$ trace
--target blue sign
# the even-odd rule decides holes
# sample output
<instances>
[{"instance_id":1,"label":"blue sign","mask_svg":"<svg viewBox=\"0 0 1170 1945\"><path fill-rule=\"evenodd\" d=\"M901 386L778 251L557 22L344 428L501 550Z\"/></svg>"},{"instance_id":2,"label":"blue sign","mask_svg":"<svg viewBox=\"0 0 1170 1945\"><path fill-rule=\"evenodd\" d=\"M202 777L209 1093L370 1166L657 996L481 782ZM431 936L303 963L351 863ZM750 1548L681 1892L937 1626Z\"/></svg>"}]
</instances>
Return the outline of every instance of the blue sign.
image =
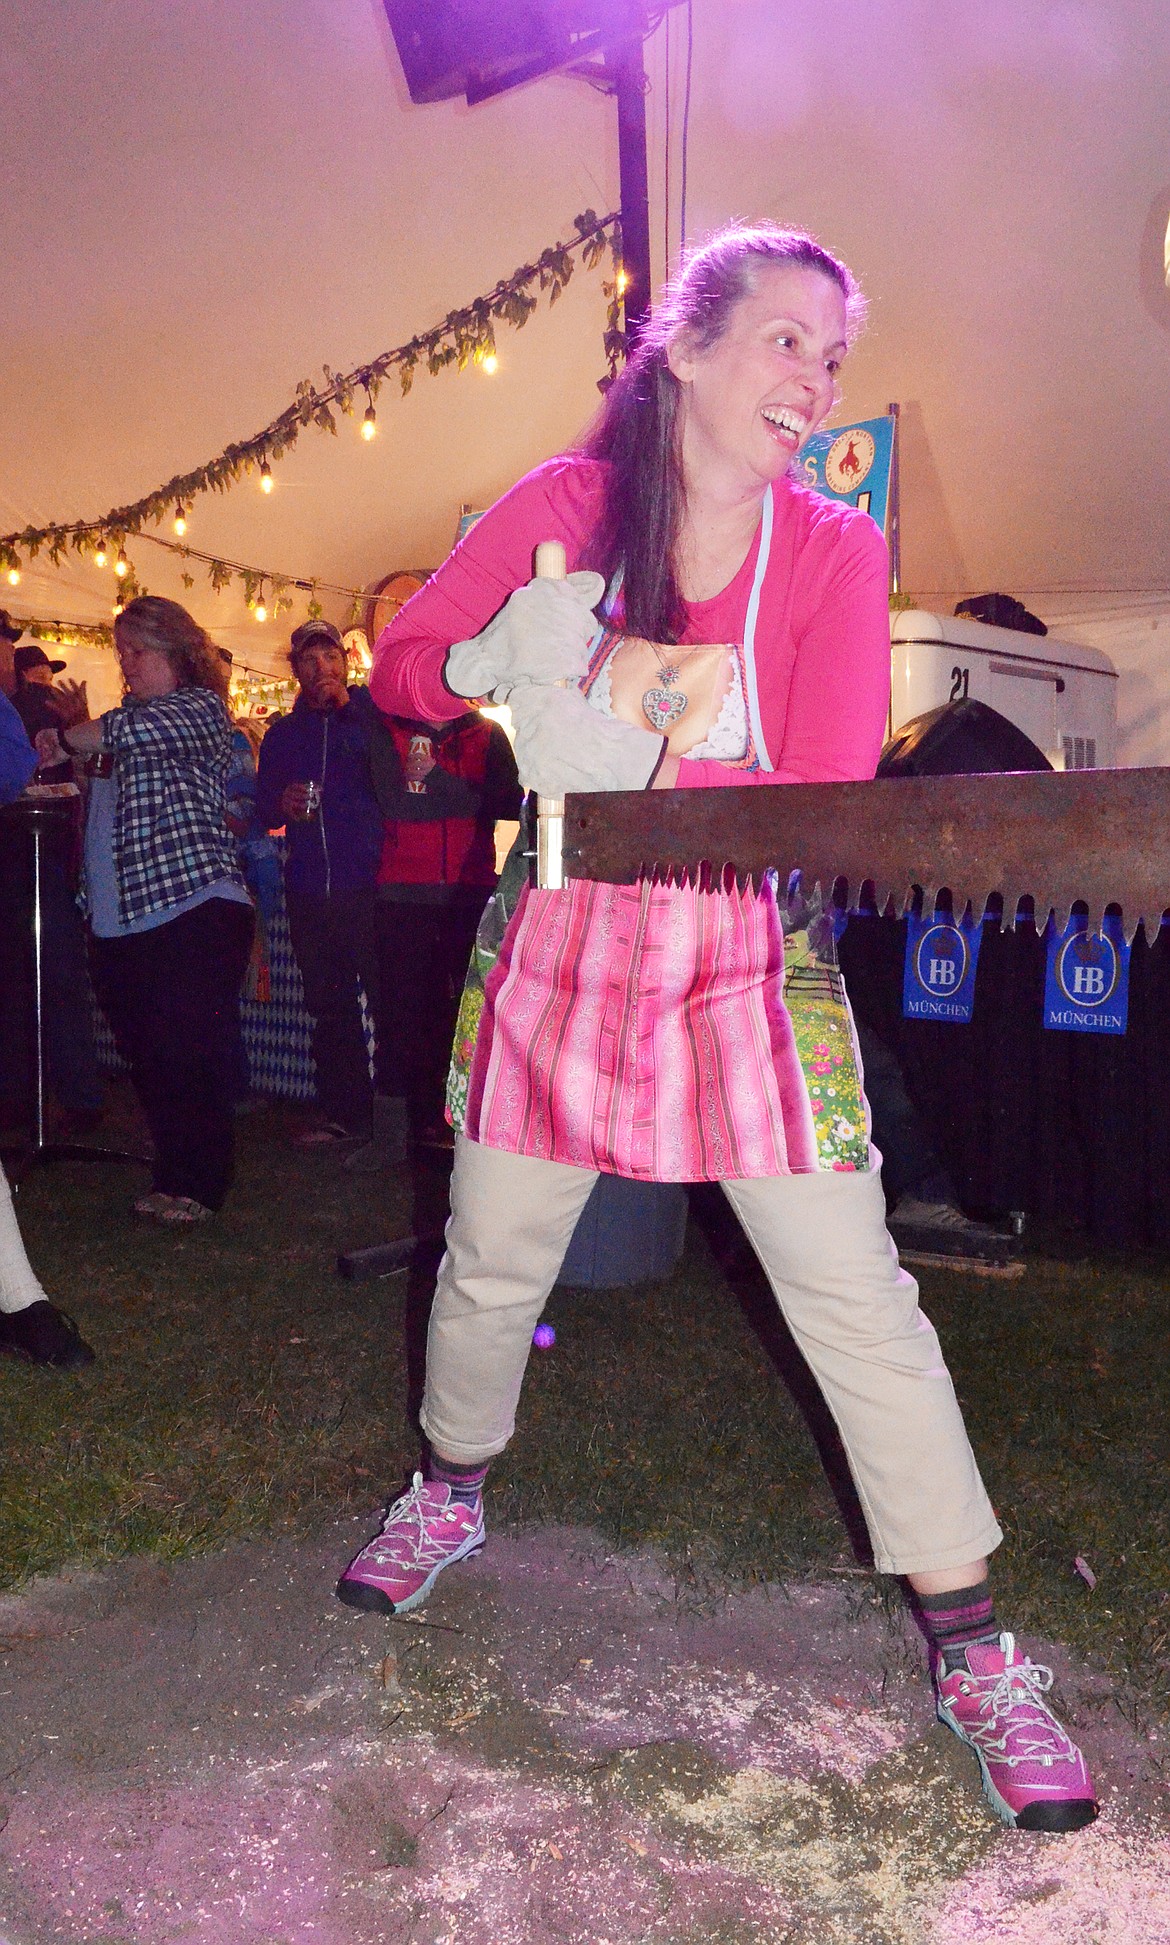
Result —
<instances>
[{"instance_id":1,"label":"blue sign","mask_svg":"<svg viewBox=\"0 0 1170 1945\"><path fill-rule=\"evenodd\" d=\"M944 913L931 917L911 915L908 920L903 992L903 1013L906 1018L962 1023L971 1020L982 928L972 921L957 925Z\"/></svg>"},{"instance_id":2,"label":"blue sign","mask_svg":"<svg viewBox=\"0 0 1170 1945\"><path fill-rule=\"evenodd\" d=\"M1120 921L1106 916L1100 933L1089 933L1087 918L1073 916L1060 934L1051 926L1047 935L1047 958L1044 1003L1044 1026L1051 1029L1095 1033L1125 1034L1127 1024L1129 953Z\"/></svg>"},{"instance_id":3,"label":"blue sign","mask_svg":"<svg viewBox=\"0 0 1170 1945\"><path fill-rule=\"evenodd\" d=\"M831 499L867 510L884 532L887 522L895 420L888 416L814 434L802 450L796 465L805 485Z\"/></svg>"}]
</instances>

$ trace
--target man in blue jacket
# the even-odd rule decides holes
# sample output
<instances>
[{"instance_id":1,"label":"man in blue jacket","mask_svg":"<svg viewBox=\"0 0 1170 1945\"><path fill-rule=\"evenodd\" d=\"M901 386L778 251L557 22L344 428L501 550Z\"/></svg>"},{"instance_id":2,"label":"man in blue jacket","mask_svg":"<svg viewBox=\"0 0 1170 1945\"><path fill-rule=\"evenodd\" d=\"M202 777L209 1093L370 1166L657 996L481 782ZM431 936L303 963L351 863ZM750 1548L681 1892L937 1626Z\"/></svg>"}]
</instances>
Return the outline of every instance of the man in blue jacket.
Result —
<instances>
[{"instance_id":1,"label":"man in blue jacket","mask_svg":"<svg viewBox=\"0 0 1170 1945\"><path fill-rule=\"evenodd\" d=\"M322 1124L301 1138L307 1143L340 1144L371 1136L373 1096L359 1001L359 981L377 1018L377 955L375 941L375 876L382 844L383 819L372 786L369 763L370 741L380 722L366 687L347 685L347 660L340 632L320 618L303 623L291 636L289 660L300 691L290 714L272 723L259 747L256 814L264 828L286 830L285 894L291 940L301 973L307 1009L314 1018L313 1047Z\"/></svg>"}]
</instances>

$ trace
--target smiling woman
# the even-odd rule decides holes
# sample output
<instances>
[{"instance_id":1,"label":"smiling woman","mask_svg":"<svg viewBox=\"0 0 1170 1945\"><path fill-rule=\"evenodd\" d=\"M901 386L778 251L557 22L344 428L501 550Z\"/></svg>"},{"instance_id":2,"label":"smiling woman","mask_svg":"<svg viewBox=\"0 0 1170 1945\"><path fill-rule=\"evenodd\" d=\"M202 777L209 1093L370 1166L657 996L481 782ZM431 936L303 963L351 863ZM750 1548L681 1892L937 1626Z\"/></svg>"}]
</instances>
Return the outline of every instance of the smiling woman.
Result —
<instances>
[{"instance_id":1,"label":"smiling woman","mask_svg":"<svg viewBox=\"0 0 1170 1945\"><path fill-rule=\"evenodd\" d=\"M927 1621L941 1718L978 1752L989 1797L1008 1824L1050 1830L1079 1828L1097 1813L1083 1760L1042 1700L1051 1676L1027 1663L994 1619L985 1557L1002 1537L976 1466L937 1339L888 1238L852 1023L828 927L797 916L770 877L761 886L569 883L563 890L502 889L477 942L478 987L469 981L451 1096L457 1126L450 1220L430 1325L422 1423L430 1443L428 1468L341 1577L338 1597L355 1607L395 1613L418 1605L443 1569L484 1544L481 1489L489 1461L509 1442L534 1328L599 1173L660 1182L721 1181L843 1436L879 1570L907 1576ZM763 225L720 232L688 261L618 379L584 448L536 469L486 514L378 642L370 691L387 712L443 721L459 712L461 697L508 692L521 780L549 797L572 791L860 780L873 776L884 730L890 670L887 561L881 534L868 516L807 491L792 476L792 460L827 415L860 302L849 270L806 234ZM529 580L535 545L557 539L574 571L566 581Z\"/></svg>"}]
</instances>

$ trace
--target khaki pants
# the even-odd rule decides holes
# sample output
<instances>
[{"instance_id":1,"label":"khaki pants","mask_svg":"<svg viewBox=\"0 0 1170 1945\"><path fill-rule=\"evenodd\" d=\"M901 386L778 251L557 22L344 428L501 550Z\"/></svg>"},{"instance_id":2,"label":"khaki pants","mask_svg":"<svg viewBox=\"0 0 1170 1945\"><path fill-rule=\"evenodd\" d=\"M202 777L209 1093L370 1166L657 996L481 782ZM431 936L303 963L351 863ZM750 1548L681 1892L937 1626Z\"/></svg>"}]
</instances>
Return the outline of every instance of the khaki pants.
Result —
<instances>
[{"instance_id":1,"label":"khaki pants","mask_svg":"<svg viewBox=\"0 0 1170 1945\"><path fill-rule=\"evenodd\" d=\"M918 1307L916 1282L901 1268L886 1228L880 1176L876 1167L867 1174L830 1173L727 1182L723 1186L767 1275L785 1320L824 1393L842 1437L880 1571L902 1574L954 1568L982 1558L1002 1537L978 1472L935 1331ZM430 1324L422 1425L435 1448L451 1459L472 1464L500 1452L510 1439L533 1332L594 1182L595 1172L495 1150L460 1137L456 1143L450 1217Z\"/></svg>"}]
</instances>

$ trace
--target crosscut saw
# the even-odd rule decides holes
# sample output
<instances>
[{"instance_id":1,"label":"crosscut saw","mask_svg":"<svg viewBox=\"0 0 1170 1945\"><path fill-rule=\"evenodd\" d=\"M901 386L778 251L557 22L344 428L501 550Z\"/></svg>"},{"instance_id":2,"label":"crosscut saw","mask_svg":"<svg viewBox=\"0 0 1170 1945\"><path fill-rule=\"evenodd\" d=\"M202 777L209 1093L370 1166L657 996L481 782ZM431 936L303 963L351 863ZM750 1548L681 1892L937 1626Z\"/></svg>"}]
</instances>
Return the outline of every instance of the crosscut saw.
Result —
<instances>
[{"instance_id":1,"label":"crosscut saw","mask_svg":"<svg viewBox=\"0 0 1170 1945\"><path fill-rule=\"evenodd\" d=\"M562 800L559 858L564 878L628 884L646 876L668 881L717 881L730 872L740 884L799 869L806 892L819 882L826 902L837 880L846 880L851 898L872 881L879 911L891 895L899 913L911 888L922 888L925 908L946 887L957 917L969 901L980 918L992 897L1002 898L1005 921L1013 924L1020 898L1031 897L1040 927L1051 909L1063 925L1075 900L1087 902L1091 922L1098 923L1108 905L1121 905L1127 939L1143 919L1154 929L1170 904L1170 768L901 778L855 783L574 794Z\"/></svg>"}]
</instances>

